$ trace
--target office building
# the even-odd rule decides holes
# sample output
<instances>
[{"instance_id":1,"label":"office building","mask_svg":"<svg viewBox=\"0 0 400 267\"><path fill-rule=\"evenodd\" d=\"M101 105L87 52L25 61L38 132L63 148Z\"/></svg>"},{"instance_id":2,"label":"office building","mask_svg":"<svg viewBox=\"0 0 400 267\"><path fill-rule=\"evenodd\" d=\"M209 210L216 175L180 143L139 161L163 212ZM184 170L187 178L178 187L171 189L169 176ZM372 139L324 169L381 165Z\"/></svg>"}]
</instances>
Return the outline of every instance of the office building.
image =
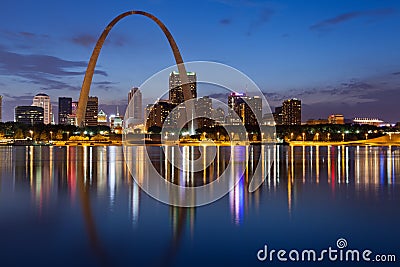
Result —
<instances>
[{"instance_id":1,"label":"office building","mask_svg":"<svg viewBox=\"0 0 400 267\"><path fill-rule=\"evenodd\" d=\"M259 96L249 97L244 93L231 93L228 97L228 104L229 110L227 118L227 123L233 125L243 124L246 126L255 126L262 122L262 101ZM233 112L237 114L240 120L235 116Z\"/></svg>"},{"instance_id":2,"label":"office building","mask_svg":"<svg viewBox=\"0 0 400 267\"><path fill-rule=\"evenodd\" d=\"M105 126L109 125L107 120L108 116L103 110L100 110L97 117L98 125L103 125Z\"/></svg>"},{"instance_id":3,"label":"office building","mask_svg":"<svg viewBox=\"0 0 400 267\"><path fill-rule=\"evenodd\" d=\"M171 103L171 101L164 100L160 100L155 103L156 104L151 104L147 105L146 110L146 130L147 130L151 127L156 126L162 128L169 114L176 106L175 104ZM172 122L167 122L168 124L172 124Z\"/></svg>"},{"instance_id":4,"label":"office building","mask_svg":"<svg viewBox=\"0 0 400 267\"><path fill-rule=\"evenodd\" d=\"M53 119L52 106L50 101L50 97L46 94L42 93L38 94L33 98L33 100L32 106L42 107L44 111L44 124L48 124L52 123Z\"/></svg>"},{"instance_id":5,"label":"office building","mask_svg":"<svg viewBox=\"0 0 400 267\"><path fill-rule=\"evenodd\" d=\"M275 123L275 125L282 125L283 123L283 119L282 106L278 106L280 107L275 107L275 112L273 112L273 116Z\"/></svg>"},{"instance_id":6,"label":"office building","mask_svg":"<svg viewBox=\"0 0 400 267\"><path fill-rule=\"evenodd\" d=\"M127 117L128 121L127 122L128 126L138 125L143 123L143 113L142 98L142 94L139 88L135 87L133 88L132 88L128 94L128 98Z\"/></svg>"},{"instance_id":7,"label":"office building","mask_svg":"<svg viewBox=\"0 0 400 267\"><path fill-rule=\"evenodd\" d=\"M15 122L21 123L29 125L42 124L44 123L44 108L36 106L16 106L14 112Z\"/></svg>"},{"instance_id":8,"label":"office building","mask_svg":"<svg viewBox=\"0 0 400 267\"><path fill-rule=\"evenodd\" d=\"M340 114L333 114L328 117L328 122L331 124L345 124L344 116Z\"/></svg>"},{"instance_id":9,"label":"office building","mask_svg":"<svg viewBox=\"0 0 400 267\"><path fill-rule=\"evenodd\" d=\"M120 114L117 106L117 110L116 115L110 115L110 124L111 132L118 134L122 134L123 124L123 118Z\"/></svg>"},{"instance_id":10,"label":"office building","mask_svg":"<svg viewBox=\"0 0 400 267\"><path fill-rule=\"evenodd\" d=\"M289 99L283 102L282 109L282 124L285 125L301 125L301 101L295 98L293 99Z\"/></svg>"},{"instance_id":11,"label":"office building","mask_svg":"<svg viewBox=\"0 0 400 267\"><path fill-rule=\"evenodd\" d=\"M198 128L206 127L210 127L213 125L212 114L212 100L207 95L196 100L196 114L198 118L197 121L198 125Z\"/></svg>"},{"instance_id":12,"label":"office building","mask_svg":"<svg viewBox=\"0 0 400 267\"><path fill-rule=\"evenodd\" d=\"M58 102L58 124L60 124L64 125L68 124L68 116L72 114L72 98L68 97L59 97Z\"/></svg>"},{"instance_id":13,"label":"office building","mask_svg":"<svg viewBox=\"0 0 400 267\"><path fill-rule=\"evenodd\" d=\"M96 97L90 96L88 99L86 108L84 124L86 125L84 126L97 126L98 121L97 117L98 113L98 97Z\"/></svg>"},{"instance_id":14,"label":"office building","mask_svg":"<svg viewBox=\"0 0 400 267\"><path fill-rule=\"evenodd\" d=\"M255 96L253 97L248 97L247 100L248 107L246 107L245 112L245 125L256 126L262 122L262 100L259 96Z\"/></svg>"},{"instance_id":15,"label":"office building","mask_svg":"<svg viewBox=\"0 0 400 267\"><path fill-rule=\"evenodd\" d=\"M326 119L311 119L307 120L306 124L309 125L322 125L327 124L330 122Z\"/></svg>"},{"instance_id":16,"label":"office building","mask_svg":"<svg viewBox=\"0 0 400 267\"><path fill-rule=\"evenodd\" d=\"M174 104L178 105L184 102L184 98L181 80L179 74L180 73L175 71L170 74L169 81L169 100ZM196 73L192 72L187 72L189 87L190 87L191 95L192 98L197 98L197 87L196 83L197 79L196 77Z\"/></svg>"},{"instance_id":17,"label":"office building","mask_svg":"<svg viewBox=\"0 0 400 267\"><path fill-rule=\"evenodd\" d=\"M219 125L223 125L225 122L225 113L224 109L221 108L221 107L217 107L219 108L213 109L213 118L215 122L215 124Z\"/></svg>"}]
</instances>

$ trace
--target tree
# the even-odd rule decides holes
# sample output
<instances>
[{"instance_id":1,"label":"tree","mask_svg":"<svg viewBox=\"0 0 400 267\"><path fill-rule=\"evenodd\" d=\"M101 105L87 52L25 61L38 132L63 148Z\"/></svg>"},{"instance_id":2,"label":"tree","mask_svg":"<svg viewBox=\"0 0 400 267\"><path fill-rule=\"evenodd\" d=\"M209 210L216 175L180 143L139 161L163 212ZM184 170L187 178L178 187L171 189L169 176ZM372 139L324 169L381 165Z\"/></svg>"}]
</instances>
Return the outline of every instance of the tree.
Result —
<instances>
[{"instance_id":1,"label":"tree","mask_svg":"<svg viewBox=\"0 0 400 267\"><path fill-rule=\"evenodd\" d=\"M96 135L91 138L92 141L106 141L110 138L101 135L99 134Z\"/></svg>"},{"instance_id":2,"label":"tree","mask_svg":"<svg viewBox=\"0 0 400 267\"><path fill-rule=\"evenodd\" d=\"M61 129L57 131L55 139L58 140L62 140L63 138L63 132Z\"/></svg>"},{"instance_id":3,"label":"tree","mask_svg":"<svg viewBox=\"0 0 400 267\"><path fill-rule=\"evenodd\" d=\"M24 134L22 130L23 129L17 129L14 135L14 138L17 139L24 139Z\"/></svg>"},{"instance_id":4,"label":"tree","mask_svg":"<svg viewBox=\"0 0 400 267\"><path fill-rule=\"evenodd\" d=\"M49 139L47 133L48 132L42 131L40 135L40 140L43 141L47 141Z\"/></svg>"}]
</instances>

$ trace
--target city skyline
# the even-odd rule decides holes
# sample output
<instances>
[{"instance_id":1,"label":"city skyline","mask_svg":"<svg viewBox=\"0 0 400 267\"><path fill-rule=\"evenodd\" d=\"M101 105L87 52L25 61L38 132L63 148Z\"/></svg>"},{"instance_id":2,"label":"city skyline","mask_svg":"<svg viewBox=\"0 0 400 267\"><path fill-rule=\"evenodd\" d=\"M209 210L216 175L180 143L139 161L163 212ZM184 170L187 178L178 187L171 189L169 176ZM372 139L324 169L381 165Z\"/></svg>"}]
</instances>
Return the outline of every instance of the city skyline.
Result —
<instances>
[{"instance_id":1,"label":"city skyline","mask_svg":"<svg viewBox=\"0 0 400 267\"><path fill-rule=\"evenodd\" d=\"M232 112L237 113L244 124L249 124L249 119L251 125L257 125L256 118L264 125L267 114L272 115L276 125L306 125L329 124L343 124L347 123L364 124L369 124L378 126L391 125L377 117L360 117L346 118L341 114L337 114L331 113L327 118L323 118L320 113L318 119L302 119L302 100L295 98L286 99L279 105L269 113L262 114L262 106L261 99L257 96L250 97L243 93L231 93L226 95L225 102L226 100L229 108L226 110L220 107L213 107L212 102L209 96L197 97L196 102L197 114L213 119L220 124L233 125L240 123L232 120ZM131 127L142 124L146 125L146 120L150 119L142 116L144 113L148 117L151 108L161 102L169 104L171 107L167 108L168 111L165 116L176 106L171 99L161 99L142 107L142 95L139 87L133 87L128 93L128 104L132 99L132 104L126 106L126 109L120 116L118 104L112 112L106 112L102 109L97 96L90 96L88 103L93 102L86 108L87 113L85 120L90 120L90 123L85 122L84 125L89 126L101 125L112 123L111 118L116 116L124 120L124 116L125 112L129 119L128 124L124 127ZM45 123L44 119L43 124L75 124L76 107L78 102L69 97L58 97L58 113L54 113L57 109L51 105L44 112L44 116L52 117L51 123ZM18 105L13 108L13 121L17 121L16 108L21 107L27 108L31 106L46 106L37 99L45 98L48 106L49 102L51 96L41 93L33 97L33 103L30 105ZM241 100L235 105L235 101L231 100L236 98ZM250 109L250 105L253 110L260 114L253 114ZM205 106L210 106L210 110L204 110ZM245 106L241 107L240 103L244 104L246 100ZM221 120L220 112L222 112L223 120ZM192 81L195 89L196 82ZM159 122L161 128L163 120ZM210 123L202 122L206 125ZM105 118L99 119L100 116ZM2 97L0 94L0 101ZM54 119L58 117L57 121Z\"/></svg>"},{"instance_id":2,"label":"city skyline","mask_svg":"<svg viewBox=\"0 0 400 267\"><path fill-rule=\"evenodd\" d=\"M298 3L290 1L281 2L251 1L244 2L212 1L193 4L198 11L207 10L208 19L205 23L200 16L186 12L188 7L177 3L137 3L134 9L143 9L158 15L163 22L167 24L179 43L185 61L202 60L211 60L235 66L250 76L262 89L273 108L283 100L294 97L302 99L304 120L327 116L332 113L340 113L348 117L379 117L388 122L397 122L399 116L391 111L396 107L400 74L398 47L400 43L399 37L393 35L399 24L399 3L383 3L377 0L362 4L351 1L321 4L316 2ZM3 23L7 28L0 29L0 60L2 64L0 71L4 110L3 121L12 120L12 109L17 101L24 105L28 104L28 94L47 93L54 100L68 92L71 97L77 98L88 56L104 26L114 15L131 8L128 3L117 3L111 7L101 3L96 6L93 13L88 12L92 7L86 3L72 2L58 4L57 8L47 0L40 3L25 3L21 21L9 16L19 7L18 2L6 1L0 17L13 23ZM106 101L101 108L109 112L126 103L125 99L119 96L134 85L139 86L152 74L173 63L166 40L162 39L157 28L139 17L118 26L108 41L99 59L99 67L94 78L93 93ZM58 10L69 10L74 13L74 19L60 24L56 19ZM180 22L166 9L166 5L182 13L182 21L191 21L190 26ZM138 29L147 33L136 38L131 29ZM36 19L34 10L46 10L50 12L41 12L41 20ZM205 41L211 34L213 38L212 45ZM81 26L87 19L88 14L92 23ZM54 68L44 68L43 61ZM244 43L252 49L242 50ZM143 61L143 56L148 56L149 60ZM238 85L238 91L246 85ZM71 29L81 29L78 33Z\"/></svg>"}]
</instances>

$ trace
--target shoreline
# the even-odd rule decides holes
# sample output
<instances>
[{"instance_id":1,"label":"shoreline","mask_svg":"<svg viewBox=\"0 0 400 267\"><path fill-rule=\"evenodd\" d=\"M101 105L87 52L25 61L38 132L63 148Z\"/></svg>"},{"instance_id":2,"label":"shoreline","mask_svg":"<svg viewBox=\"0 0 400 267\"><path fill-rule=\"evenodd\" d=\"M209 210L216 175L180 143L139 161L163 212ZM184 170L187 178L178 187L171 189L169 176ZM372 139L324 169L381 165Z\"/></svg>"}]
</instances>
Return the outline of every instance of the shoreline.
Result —
<instances>
[{"instance_id":1,"label":"shoreline","mask_svg":"<svg viewBox=\"0 0 400 267\"><path fill-rule=\"evenodd\" d=\"M269 145L294 146L400 146L400 142L375 142L372 140L361 140L363 141L328 142L306 141L293 141L282 143L260 142L261 141L251 142L233 142L233 144L230 142L213 142L209 141L205 142L200 141L188 142L167 142L163 143L159 142L149 143L129 143L128 146L162 146L166 145L175 146L231 146L265 145ZM1 144L0 147L3 146L54 146L58 147L69 146L123 146L125 142L121 141L99 142L67 142L65 141L61 142L57 142L45 143L30 143L14 144L10 143L6 144Z\"/></svg>"}]
</instances>

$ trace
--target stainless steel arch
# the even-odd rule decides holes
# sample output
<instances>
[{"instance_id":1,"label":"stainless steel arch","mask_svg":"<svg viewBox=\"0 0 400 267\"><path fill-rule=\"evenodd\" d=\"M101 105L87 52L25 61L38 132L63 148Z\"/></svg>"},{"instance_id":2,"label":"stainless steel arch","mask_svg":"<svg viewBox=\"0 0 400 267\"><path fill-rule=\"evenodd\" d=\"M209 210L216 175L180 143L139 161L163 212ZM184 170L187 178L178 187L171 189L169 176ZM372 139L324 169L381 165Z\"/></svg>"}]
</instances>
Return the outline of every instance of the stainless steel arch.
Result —
<instances>
[{"instance_id":1,"label":"stainless steel arch","mask_svg":"<svg viewBox=\"0 0 400 267\"><path fill-rule=\"evenodd\" d=\"M188 83L188 79L186 69L184 65L182 57L180 53L177 45L172 35L163 23L157 18L153 15L149 13L142 11L129 11L119 15L112 20L107 26L104 30L99 38L93 51L89 62L87 68L83 82L80 94L76 116L76 126L83 126L83 123L85 115L88 98L94 72L98 57L100 53L102 47L108 35L111 30L119 21L125 17L136 14L144 16L149 18L152 20L160 27L167 38L174 55L182 83L182 88L184 96L184 100L186 101L192 98L192 97Z\"/></svg>"}]
</instances>

